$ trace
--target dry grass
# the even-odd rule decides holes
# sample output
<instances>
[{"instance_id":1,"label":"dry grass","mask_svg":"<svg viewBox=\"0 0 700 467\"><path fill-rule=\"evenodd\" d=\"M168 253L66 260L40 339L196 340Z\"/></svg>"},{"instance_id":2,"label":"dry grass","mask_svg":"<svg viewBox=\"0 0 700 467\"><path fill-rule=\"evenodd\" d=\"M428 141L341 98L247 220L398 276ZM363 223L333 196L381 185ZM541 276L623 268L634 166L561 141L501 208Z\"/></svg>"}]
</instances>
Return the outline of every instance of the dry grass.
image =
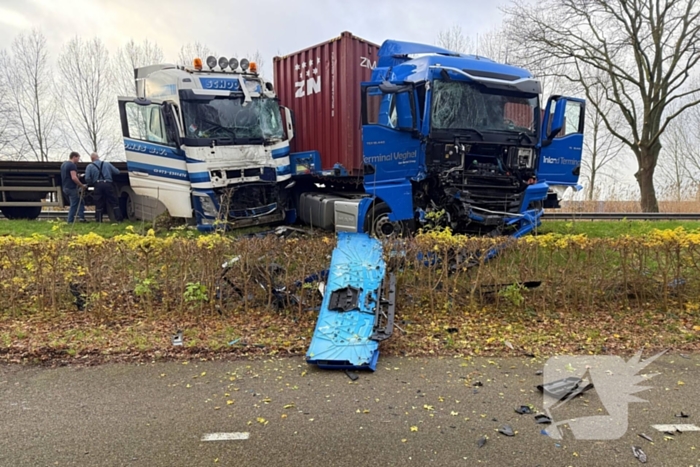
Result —
<instances>
[{"instance_id":1,"label":"dry grass","mask_svg":"<svg viewBox=\"0 0 700 467\"><path fill-rule=\"evenodd\" d=\"M138 358L177 354L301 354L307 347L320 301L315 282L296 290L302 301L278 310L268 284L275 281L292 287L295 281L327 268L335 238L318 236L301 239L260 238L232 239L215 235L192 238L163 238L133 234L107 239L90 234L72 238L0 237L0 355L11 361L119 357ZM637 237L590 238L580 235L549 234L509 243L498 259L471 269L465 266L495 244L493 239L470 239L437 232L387 246L388 267L398 276L397 318L402 330L383 347L393 353L422 354L496 354L506 352L505 340L528 352L626 350L642 347L693 349L700 345L700 233L668 230L648 233ZM241 293L215 294L223 260L237 256L229 277ZM173 348L168 338L178 329L184 329L187 343L184 348ZM79 288L87 305L85 311L78 311L69 285ZM535 290L521 287L526 280L542 282ZM281 273L273 277L268 273L273 263Z\"/></svg>"}]
</instances>

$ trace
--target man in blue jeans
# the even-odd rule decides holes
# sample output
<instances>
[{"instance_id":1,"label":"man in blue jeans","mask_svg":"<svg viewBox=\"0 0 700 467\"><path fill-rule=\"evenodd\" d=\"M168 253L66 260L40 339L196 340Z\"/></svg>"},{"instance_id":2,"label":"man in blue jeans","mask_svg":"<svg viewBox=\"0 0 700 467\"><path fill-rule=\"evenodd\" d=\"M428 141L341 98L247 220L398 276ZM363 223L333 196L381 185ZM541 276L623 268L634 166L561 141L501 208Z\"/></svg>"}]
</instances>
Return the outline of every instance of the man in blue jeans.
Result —
<instances>
[{"instance_id":1,"label":"man in blue jeans","mask_svg":"<svg viewBox=\"0 0 700 467\"><path fill-rule=\"evenodd\" d=\"M87 186L79 180L77 173L77 164L80 159L80 155L76 152L71 152L69 156L69 160L64 162L61 166L61 172L62 188L64 196L68 198L70 205L68 216L68 223L73 223L77 214L80 222L88 222L85 218L85 206L80 190L86 190Z\"/></svg>"}]
</instances>

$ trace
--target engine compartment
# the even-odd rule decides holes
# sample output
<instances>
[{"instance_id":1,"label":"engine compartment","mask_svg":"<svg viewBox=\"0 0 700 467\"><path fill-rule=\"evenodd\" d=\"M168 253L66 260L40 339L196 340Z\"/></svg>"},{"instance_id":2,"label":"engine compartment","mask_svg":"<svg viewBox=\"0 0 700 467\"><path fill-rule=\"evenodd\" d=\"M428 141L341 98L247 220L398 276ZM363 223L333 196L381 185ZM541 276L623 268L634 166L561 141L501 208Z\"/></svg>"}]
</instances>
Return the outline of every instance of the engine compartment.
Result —
<instances>
[{"instance_id":1,"label":"engine compartment","mask_svg":"<svg viewBox=\"0 0 700 467\"><path fill-rule=\"evenodd\" d=\"M451 143L433 142L426 146L426 161L428 176L414 187L416 206L429 213L444 210L443 224L448 225L456 232L480 232L492 229L502 224L504 213L517 214L520 210L523 194L527 186L536 182L535 167L536 162L534 147L504 143L461 142L457 141Z\"/></svg>"}]
</instances>

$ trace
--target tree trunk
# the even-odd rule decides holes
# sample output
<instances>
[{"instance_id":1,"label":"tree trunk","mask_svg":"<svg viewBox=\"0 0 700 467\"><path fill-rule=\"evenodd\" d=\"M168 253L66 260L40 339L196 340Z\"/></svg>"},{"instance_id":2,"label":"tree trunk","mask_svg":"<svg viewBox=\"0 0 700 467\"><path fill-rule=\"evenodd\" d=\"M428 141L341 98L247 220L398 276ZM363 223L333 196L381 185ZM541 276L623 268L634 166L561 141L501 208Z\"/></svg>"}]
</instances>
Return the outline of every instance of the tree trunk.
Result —
<instances>
[{"instance_id":1,"label":"tree trunk","mask_svg":"<svg viewBox=\"0 0 700 467\"><path fill-rule=\"evenodd\" d=\"M596 173L597 171L595 166L591 172L590 180L590 184L588 192L588 201L592 201L593 199L595 185ZM593 162L595 163L595 159Z\"/></svg>"},{"instance_id":2,"label":"tree trunk","mask_svg":"<svg viewBox=\"0 0 700 467\"><path fill-rule=\"evenodd\" d=\"M634 174L640 188L641 198L641 208L642 212L659 212L658 202L656 196L653 178L656 166L656 162L660 148L646 148L642 147L639 156L639 170Z\"/></svg>"}]
</instances>

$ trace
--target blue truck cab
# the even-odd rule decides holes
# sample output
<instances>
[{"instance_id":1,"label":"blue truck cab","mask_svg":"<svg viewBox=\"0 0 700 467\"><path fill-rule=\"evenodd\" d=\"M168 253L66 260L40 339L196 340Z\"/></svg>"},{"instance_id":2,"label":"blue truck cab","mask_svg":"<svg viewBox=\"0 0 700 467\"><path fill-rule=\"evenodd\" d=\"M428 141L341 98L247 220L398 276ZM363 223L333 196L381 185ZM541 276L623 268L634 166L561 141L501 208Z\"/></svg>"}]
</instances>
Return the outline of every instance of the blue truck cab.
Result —
<instances>
[{"instance_id":1,"label":"blue truck cab","mask_svg":"<svg viewBox=\"0 0 700 467\"><path fill-rule=\"evenodd\" d=\"M560 96L549 97L543 112L540 101L541 85L527 70L498 63L482 57L459 54L438 47L389 40L379 49L379 61L372 75L372 82L363 83L362 97L364 168L364 189L376 200L367 215L374 216L371 228L388 234L409 224L423 221L431 211L455 232L482 233L486 231L522 235L538 224L544 207L557 207L557 196L553 187L573 187L577 190L582 154L585 104L584 100Z\"/></svg>"},{"instance_id":2,"label":"blue truck cab","mask_svg":"<svg viewBox=\"0 0 700 467\"><path fill-rule=\"evenodd\" d=\"M558 207L557 191L570 186L577 190L582 157L585 100L552 95L543 107L540 100L541 84L527 70L495 62L484 57L460 54L435 46L388 40L380 48L370 82L362 83L362 124L363 174L355 185L341 167L315 175L325 177L320 192L302 194L300 218L307 222L310 217L306 211L317 214L317 223L328 225L333 221L337 231L363 231L380 236L402 234L428 222L448 227L455 233L523 235L538 225L545 207ZM292 173L301 162L314 166L313 153L291 154ZM330 204L334 203L335 219L325 220L323 212L333 212Z\"/></svg>"}]
</instances>

